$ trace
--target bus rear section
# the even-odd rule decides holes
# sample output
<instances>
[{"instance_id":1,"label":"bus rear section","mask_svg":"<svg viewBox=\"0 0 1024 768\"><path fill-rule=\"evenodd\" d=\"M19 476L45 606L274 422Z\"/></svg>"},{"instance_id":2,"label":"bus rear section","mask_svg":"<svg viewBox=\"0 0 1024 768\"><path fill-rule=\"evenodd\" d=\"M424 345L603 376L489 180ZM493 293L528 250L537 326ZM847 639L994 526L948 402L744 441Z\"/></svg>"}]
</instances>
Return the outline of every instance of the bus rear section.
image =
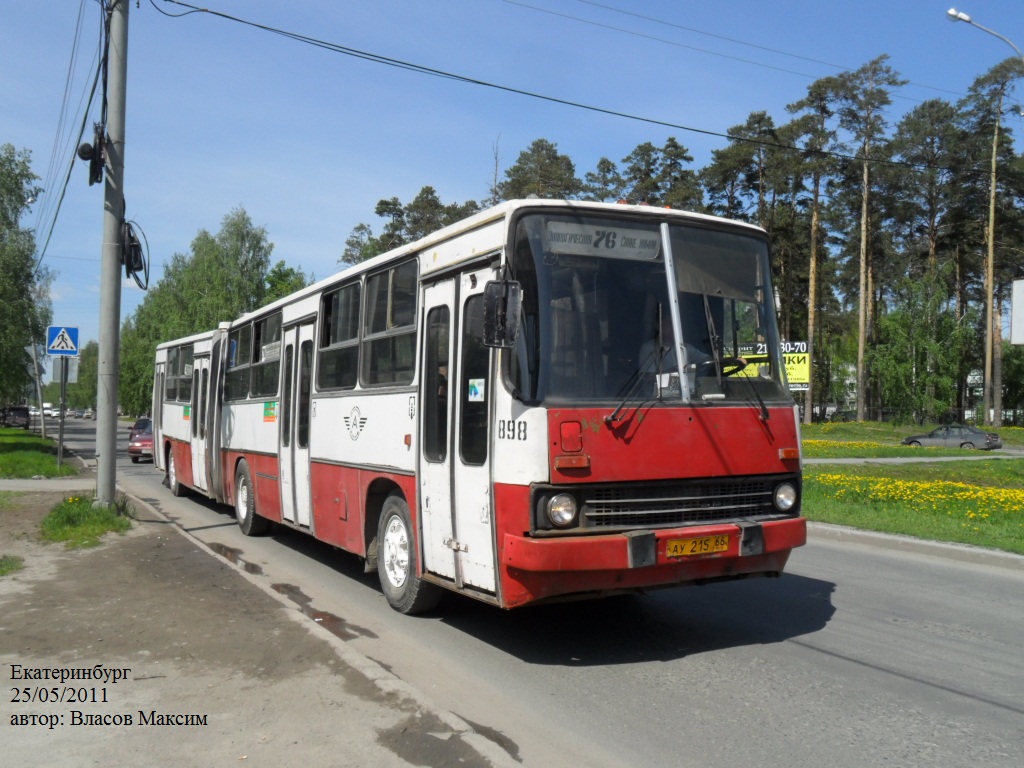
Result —
<instances>
[{"instance_id":1,"label":"bus rear section","mask_svg":"<svg viewBox=\"0 0 1024 768\"><path fill-rule=\"evenodd\" d=\"M153 398L154 465L166 473L169 489L178 497L189 490L220 501L224 501L219 447L221 423L218 398L222 348L224 333L219 329L160 344L156 352Z\"/></svg>"}]
</instances>

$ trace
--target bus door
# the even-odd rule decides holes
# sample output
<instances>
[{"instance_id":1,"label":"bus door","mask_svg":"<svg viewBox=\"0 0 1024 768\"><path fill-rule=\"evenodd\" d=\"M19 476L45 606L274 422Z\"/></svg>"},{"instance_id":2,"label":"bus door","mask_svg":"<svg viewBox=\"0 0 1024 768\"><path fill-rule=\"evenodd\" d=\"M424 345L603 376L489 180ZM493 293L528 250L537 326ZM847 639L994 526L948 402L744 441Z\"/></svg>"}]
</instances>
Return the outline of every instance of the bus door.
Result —
<instances>
[{"instance_id":1,"label":"bus door","mask_svg":"<svg viewBox=\"0 0 1024 768\"><path fill-rule=\"evenodd\" d=\"M284 330L283 393L279 418L279 470L282 516L284 520L305 527L311 526L309 449L313 347L313 324L309 323Z\"/></svg>"},{"instance_id":2,"label":"bus door","mask_svg":"<svg viewBox=\"0 0 1024 768\"><path fill-rule=\"evenodd\" d=\"M164 405L163 401L164 395L164 369L166 365L162 362L156 363L152 398L151 412L153 436L153 460L155 468L165 470L162 447L163 443L163 427Z\"/></svg>"},{"instance_id":3,"label":"bus door","mask_svg":"<svg viewBox=\"0 0 1024 768\"><path fill-rule=\"evenodd\" d=\"M195 488L204 492L208 490L207 447L207 435L208 431L207 418L209 395L210 357L196 357L193 362L192 381L192 394L190 414L192 483ZM154 449L157 444L154 440Z\"/></svg>"},{"instance_id":4,"label":"bus door","mask_svg":"<svg viewBox=\"0 0 1024 768\"><path fill-rule=\"evenodd\" d=\"M490 351L482 342L482 289L494 272L488 268L468 272L426 288L424 295L424 339L421 408L420 502L423 525L424 569L454 579L458 586L468 585L492 592L496 591L489 453L489 421L492 381Z\"/></svg>"}]
</instances>

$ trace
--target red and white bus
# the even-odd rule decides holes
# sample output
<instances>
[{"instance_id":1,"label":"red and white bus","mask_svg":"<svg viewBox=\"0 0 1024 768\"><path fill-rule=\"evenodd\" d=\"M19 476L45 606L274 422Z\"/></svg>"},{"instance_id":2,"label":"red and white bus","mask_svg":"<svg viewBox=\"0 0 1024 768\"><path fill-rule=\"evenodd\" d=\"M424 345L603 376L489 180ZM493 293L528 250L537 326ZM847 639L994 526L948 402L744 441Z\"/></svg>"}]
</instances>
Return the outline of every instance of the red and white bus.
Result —
<instances>
[{"instance_id":1,"label":"red and white bus","mask_svg":"<svg viewBox=\"0 0 1024 768\"><path fill-rule=\"evenodd\" d=\"M661 208L548 200L509 201L333 276L207 333L159 345L154 390L155 458L177 495L186 487L234 507L242 532L260 535L273 523L296 528L364 558L368 570L377 569L386 599L398 611L414 613L434 606L444 587L508 609L542 600L781 574L792 549L806 543L806 523L800 514L801 460L798 413L786 385L770 277L769 243L764 231L751 225Z\"/></svg>"}]
</instances>

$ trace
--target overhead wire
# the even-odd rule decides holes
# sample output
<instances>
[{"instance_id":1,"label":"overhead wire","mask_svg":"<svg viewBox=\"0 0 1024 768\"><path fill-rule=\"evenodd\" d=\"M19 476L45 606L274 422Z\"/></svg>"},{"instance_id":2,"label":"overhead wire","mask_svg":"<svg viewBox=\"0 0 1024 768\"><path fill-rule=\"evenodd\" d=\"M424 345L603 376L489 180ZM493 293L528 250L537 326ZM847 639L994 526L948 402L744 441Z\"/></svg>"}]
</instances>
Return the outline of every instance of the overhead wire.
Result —
<instances>
[{"instance_id":1,"label":"overhead wire","mask_svg":"<svg viewBox=\"0 0 1024 768\"><path fill-rule=\"evenodd\" d=\"M219 11L192 5L181 0L164 0L162 1L186 8L193 13L203 13L326 50L375 63L472 85L479 86L597 113L697 134L726 139L730 141L852 161L860 160L860 156L834 150L814 149L761 138L741 136L721 131L699 128L574 101L454 73L330 42L256 22ZM871 162L883 165L922 169L936 169L936 166L899 160L876 159ZM188 14L163 14L177 18ZM150 0L151 5L160 10L156 5L156 0Z\"/></svg>"},{"instance_id":2,"label":"overhead wire","mask_svg":"<svg viewBox=\"0 0 1024 768\"><path fill-rule=\"evenodd\" d=\"M42 179L44 191L56 185L55 179L57 172L56 168L59 158L64 158L62 142L65 132L71 91L73 86L82 28L86 0L80 0L74 35L72 39L72 49L69 58L63 94L52 145L46 171ZM36 231L40 230L40 225L45 219L45 214L51 208L44 197L43 203L36 208Z\"/></svg>"},{"instance_id":3,"label":"overhead wire","mask_svg":"<svg viewBox=\"0 0 1024 768\"><path fill-rule=\"evenodd\" d=\"M97 0L102 15L100 53L99 60L96 65L91 87L77 137L73 144L76 150L84 135L89 114L101 76L106 71L106 41L109 33L108 14L108 0ZM68 164L61 190L55 202L51 202L52 216L49 221L48 229L37 259L35 269L36 273L41 267L51 240L77 157L73 150Z\"/></svg>"},{"instance_id":4,"label":"overhead wire","mask_svg":"<svg viewBox=\"0 0 1024 768\"><path fill-rule=\"evenodd\" d=\"M778 55L805 61L843 71L852 72L855 68L751 42L679 24L655 17L621 9L595 0L575 0L580 3L604 9L619 14L721 40ZM949 89L918 83L908 82L909 85L959 96L964 94ZM518 0L502 0L508 3L546 12L545 10L530 6ZM575 20L590 23L584 19L567 16ZM760 62L749 62L761 67ZM617 30L631 34L630 30ZM817 76L805 75L815 79Z\"/></svg>"},{"instance_id":5,"label":"overhead wire","mask_svg":"<svg viewBox=\"0 0 1024 768\"><path fill-rule=\"evenodd\" d=\"M515 0L503 0L503 2L530 10L562 18L576 22L656 42L705 54L738 62L811 79L817 79L813 75L740 57L690 45L644 33L638 32L548 9L543 8ZM640 17L646 19L650 17Z\"/></svg>"},{"instance_id":6,"label":"overhead wire","mask_svg":"<svg viewBox=\"0 0 1024 768\"><path fill-rule=\"evenodd\" d=\"M647 21L771 53L778 55L814 63L848 73L855 71L855 68L789 52L679 24L654 17L628 11L594 0L575 0L578 2ZM905 85L951 95L961 99L967 97L963 92L931 85L907 81ZM1016 108L1011 114L1015 122L1021 122L1024 117L1024 107L1014 99L1009 100ZM905 95L897 89L893 94L894 98L919 104L923 103L922 99ZM543 12L549 11L529 5L518 0L501 0L505 2ZM819 76L783 70L782 71L816 80ZM592 23L588 20L566 15L565 17L583 23ZM749 61L752 65L770 68L774 68L761 62ZM629 30L608 27L625 34L635 34ZM715 55L722 55L715 52L702 49L695 49Z\"/></svg>"}]
</instances>

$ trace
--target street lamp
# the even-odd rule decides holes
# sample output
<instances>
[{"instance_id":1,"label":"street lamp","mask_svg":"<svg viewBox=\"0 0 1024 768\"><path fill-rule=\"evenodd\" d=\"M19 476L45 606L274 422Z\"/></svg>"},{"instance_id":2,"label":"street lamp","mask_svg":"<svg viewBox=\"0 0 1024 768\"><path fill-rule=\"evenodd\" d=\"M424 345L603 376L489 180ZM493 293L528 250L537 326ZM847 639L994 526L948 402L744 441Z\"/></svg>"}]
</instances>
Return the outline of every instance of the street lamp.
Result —
<instances>
[{"instance_id":1,"label":"street lamp","mask_svg":"<svg viewBox=\"0 0 1024 768\"><path fill-rule=\"evenodd\" d=\"M950 8L947 12L947 16L952 22L961 21L967 23L980 29L1000 39L1009 45L1017 54L1024 63L1024 53L1011 41L1002 35L995 31L977 23L967 14L954 8Z\"/></svg>"},{"instance_id":2,"label":"street lamp","mask_svg":"<svg viewBox=\"0 0 1024 768\"><path fill-rule=\"evenodd\" d=\"M984 391L983 397L984 425L1001 425L1001 413L996 415L993 400L993 358L994 332L993 328L994 292L994 237L997 175L997 156L1002 104L1002 94L996 113L991 163L989 209L987 239L986 280L985 294L986 312ZM962 21L994 36L1008 44L1024 62L1024 55L1017 46L1004 36L976 22L967 14L951 7L947 12L947 18L953 22Z\"/></svg>"}]
</instances>

